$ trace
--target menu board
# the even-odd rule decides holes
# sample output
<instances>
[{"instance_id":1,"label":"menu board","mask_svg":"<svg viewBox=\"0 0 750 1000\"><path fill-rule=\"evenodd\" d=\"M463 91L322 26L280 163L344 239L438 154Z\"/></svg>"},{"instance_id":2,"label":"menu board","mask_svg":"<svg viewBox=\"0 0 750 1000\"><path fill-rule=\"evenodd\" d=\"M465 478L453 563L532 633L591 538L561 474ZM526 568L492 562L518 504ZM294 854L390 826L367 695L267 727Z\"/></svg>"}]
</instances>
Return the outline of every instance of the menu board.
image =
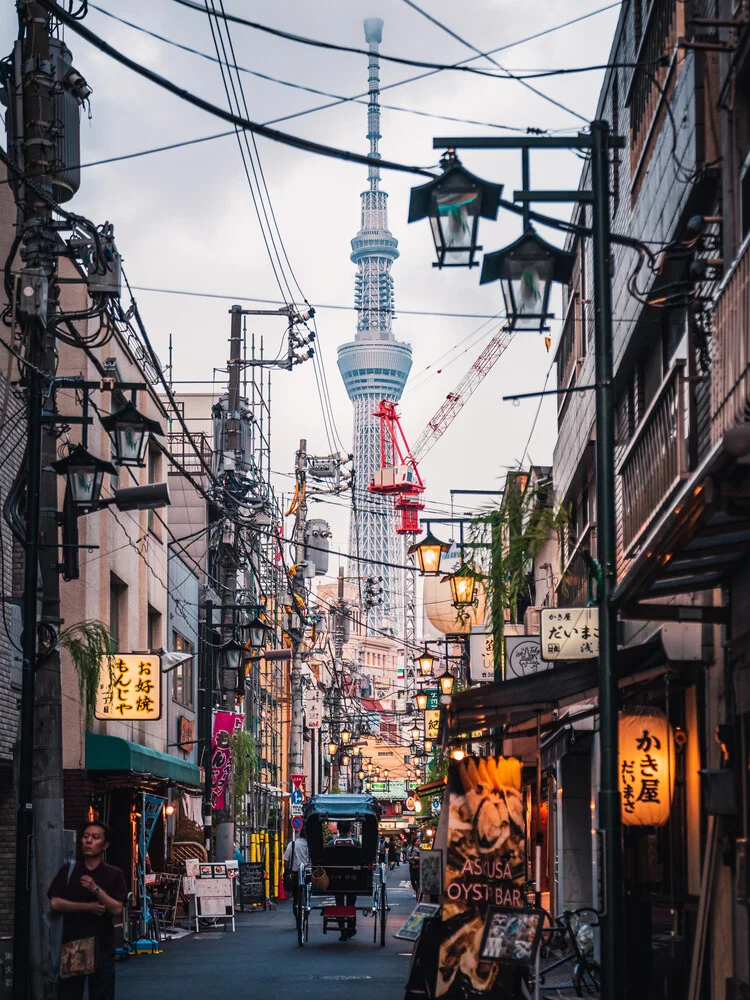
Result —
<instances>
[{"instance_id":1,"label":"menu board","mask_svg":"<svg viewBox=\"0 0 750 1000\"><path fill-rule=\"evenodd\" d=\"M542 929L543 911L531 909L520 910L506 907L491 907L488 914L479 957L484 961L494 961L508 963L515 965L528 966L533 965Z\"/></svg>"},{"instance_id":2,"label":"menu board","mask_svg":"<svg viewBox=\"0 0 750 1000\"><path fill-rule=\"evenodd\" d=\"M464 1000L493 992L500 973L498 963L483 958L481 952L487 914L491 906L522 910L523 904L522 884L524 879L526 852L524 806L521 788L521 762L515 759L499 757L469 758L451 765L441 821L445 819L447 801L448 808L441 936L435 996Z\"/></svg>"},{"instance_id":3,"label":"menu board","mask_svg":"<svg viewBox=\"0 0 750 1000\"><path fill-rule=\"evenodd\" d=\"M265 874L263 862L240 862L239 867L240 899L242 904L259 904L265 902Z\"/></svg>"}]
</instances>

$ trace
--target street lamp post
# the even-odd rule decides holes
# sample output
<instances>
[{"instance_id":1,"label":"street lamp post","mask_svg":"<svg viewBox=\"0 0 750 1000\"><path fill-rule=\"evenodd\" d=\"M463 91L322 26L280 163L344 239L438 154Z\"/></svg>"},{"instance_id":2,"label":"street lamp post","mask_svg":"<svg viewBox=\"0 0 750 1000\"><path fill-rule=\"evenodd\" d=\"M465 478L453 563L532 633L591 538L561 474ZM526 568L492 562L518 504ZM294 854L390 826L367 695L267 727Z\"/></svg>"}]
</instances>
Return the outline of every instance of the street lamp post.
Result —
<instances>
[{"instance_id":1,"label":"street lamp post","mask_svg":"<svg viewBox=\"0 0 750 1000\"><path fill-rule=\"evenodd\" d=\"M602 970L602 996L615 1000L624 996L624 904L620 807L617 766L618 754L617 718L619 695L616 671L616 614L611 601L616 581L613 358L612 329L609 151L626 146L624 138L610 135L609 123L603 120L592 121L589 132L570 137L554 136L439 138L432 140L435 149L519 149L522 153L523 189L514 193L514 200L521 203L525 232L530 224L530 202L591 203L593 211L592 230L594 276L596 419L597 556L603 573L599 596L599 699L601 763L598 820L603 877L601 966ZM591 190L557 191L531 191L529 180L529 151L533 150L569 149L591 155ZM476 243L477 226L471 236ZM544 303L538 313L547 313Z\"/></svg>"}]
</instances>

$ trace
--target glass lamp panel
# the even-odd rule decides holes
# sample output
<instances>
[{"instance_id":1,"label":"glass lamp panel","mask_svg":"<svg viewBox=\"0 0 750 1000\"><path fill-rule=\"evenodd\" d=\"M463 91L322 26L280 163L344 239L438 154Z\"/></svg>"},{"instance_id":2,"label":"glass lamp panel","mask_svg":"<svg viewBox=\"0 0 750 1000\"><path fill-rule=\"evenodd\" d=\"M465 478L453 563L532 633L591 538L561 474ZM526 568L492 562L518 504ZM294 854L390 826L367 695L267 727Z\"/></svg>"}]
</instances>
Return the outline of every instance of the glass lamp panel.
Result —
<instances>
[{"instance_id":1,"label":"glass lamp panel","mask_svg":"<svg viewBox=\"0 0 750 1000\"><path fill-rule=\"evenodd\" d=\"M438 544L422 544L417 547L417 554L421 572L425 575L438 575L439 571L442 552L442 546L439 542Z\"/></svg>"},{"instance_id":2,"label":"glass lamp panel","mask_svg":"<svg viewBox=\"0 0 750 1000\"><path fill-rule=\"evenodd\" d=\"M69 468L68 479L72 498L75 504L81 506L87 506L97 503L101 490L102 475L97 473L95 467L75 466Z\"/></svg>"},{"instance_id":3,"label":"glass lamp panel","mask_svg":"<svg viewBox=\"0 0 750 1000\"><path fill-rule=\"evenodd\" d=\"M118 464L128 466L138 466L142 464L147 440L147 432L143 424L120 424L116 430L116 447Z\"/></svg>"}]
</instances>

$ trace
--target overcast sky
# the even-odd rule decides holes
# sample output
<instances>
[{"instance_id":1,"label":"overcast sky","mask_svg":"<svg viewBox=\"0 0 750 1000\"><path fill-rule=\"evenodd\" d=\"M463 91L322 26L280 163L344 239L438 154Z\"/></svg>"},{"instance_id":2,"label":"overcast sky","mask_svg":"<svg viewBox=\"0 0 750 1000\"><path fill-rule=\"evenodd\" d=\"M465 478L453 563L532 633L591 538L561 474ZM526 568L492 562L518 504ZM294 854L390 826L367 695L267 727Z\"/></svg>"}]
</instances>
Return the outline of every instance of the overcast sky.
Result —
<instances>
[{"instance_id":1,"label":"overcast sky","mask_svg":"<svg viewBox=\"0 0 750 1000\"><path fill-rule=\"evenodd\" d=\"M226 364L229 305L240 296L279 300L279 293L261 237L235 137L83 170L81 190L69 206L98 222L111 221L133 285L219 294L221 299L138 292L139 305L156 346L166 363L168 335L174 335L174 379L211 379L211 367ZM322 308L326 305L352 306L355 268L349 259L349 242L356 233L367 168L320 157L258 139L258 148L285 248L304 294L318 309L318 327L337 426L345 445L351 447L351 408L336 368L336 347L354 337L355 312ZM421 466L429 505L447 501L450 488L495 488L522 456L538 406L536 399L515 407L500 398L510 392L541 390L552 361L540 338L528 334L519 336ZM428 166L437 163L432 136L506 134L496 126L576 130L583 122L515 82L444 71L383 92L382 101L404 108L480 121L484 125L462 124L383 109L381 154L387 159ZM146 82L68 32L75 65L92 86L91 119L82 119L82 161L87 162L227 130L226 124ZM346 45L364 47L363 18L384 18L383 53L453 64L472 52L401 0L226 0L227 10L285 30ZM389 193L390 228L399 241L400 257L393 268L397 309L492 314L503 308L499 285L478 286L478 269L434 270L428 224L406 224L409 189L421 178L384 171L382 187ZM396 337L412 344L414 363L400 411L412 443L497 328L478 319L401 314L395 324ZM469 0L419 0L424 10L483 51L506 45L606 5L605 0ZM350 97L367 89L366 57L315 49L235 25L231 32L238 64L253 71ZM136 60L216 104L227 106L218 66L129 28L91 7L85 25ZM306 436L310 452L329 452L311 363L274 375L273 468L290 473L300 437ZM495 57L509 70L554 68L606 62L618 11L615 7L572 26L505 50ZM97 0L100 7L180 43L214 55L208 16L167 0ZM366 108L361 104L346 103L277 123L276 127L299 136L366 153ZM242 73L251 118L265 123L312 109L330 100ZM587 119L594 115L601 72L540 80L537 88ZM572 153L539 153L532 156L532 187L576 187L581 163ZM479 176L506 184L506 197L520 185L520 153L466 152L462 162ZM552 462L555 402L544 401L527 454L537 464ZM480 239L487 251L500 248L520 235L519 218L501 213L497 223L484 223ZM319 504L310 512L332 520L335 548L347 549L346 507ZM415 75L421 70L384 62L381 75L384 87ZM9 52L15 30L15 12L5 3L3 50ZM284 328L276 320L256 322L276 348ZM550 230L540 230L545 237L560 242ZM471 64L493 70L485 59Z\"/></svg>"}]
</instances>

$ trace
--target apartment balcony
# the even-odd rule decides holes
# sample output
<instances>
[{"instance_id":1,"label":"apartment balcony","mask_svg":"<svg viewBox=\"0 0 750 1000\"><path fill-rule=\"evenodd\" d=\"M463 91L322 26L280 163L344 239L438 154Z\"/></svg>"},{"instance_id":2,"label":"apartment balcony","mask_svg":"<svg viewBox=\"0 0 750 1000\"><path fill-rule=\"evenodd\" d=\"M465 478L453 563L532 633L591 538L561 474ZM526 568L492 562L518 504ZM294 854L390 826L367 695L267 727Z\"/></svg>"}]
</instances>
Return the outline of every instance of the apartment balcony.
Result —
<instances>
[{"instance_id":1,"label":"apartment balcony","mask_svg":"<svg viewBox=\"0 0 750 1000\"><path fill-rule=\"evenodd\" d=\"M592 557L596 556L596 525L589 522L583 529L568 553L562 568L561 578L557 586L557 605L561 607L584 607L592 596L590 582Z\"/></svg>"},{"instance_id":2,"label":"apartment balcony","mask_svg":"<svg viewBox=\"0 0 750 1000\"><path fill-rule=\"evenodd\" d=\"M748 421L750 390L750 246L746 243L743 251L723 281L715 303L712 321L713 345L711 387L711 444L715 445L730 426Z\"/></svg>"},{"instance_id":3,"label":"apartment balcony","mask_svg":"<svg viewBox=\"0 0 750 1000\"><path fill-rule=\"evenodd\" d=\"M667 506L680 484L690 472L689 432L691 401L685 360L678 360L670 369L621 456L617 468L620 481L621 560L634 554L654 520Z\"/></svg>"}]
</instances>

